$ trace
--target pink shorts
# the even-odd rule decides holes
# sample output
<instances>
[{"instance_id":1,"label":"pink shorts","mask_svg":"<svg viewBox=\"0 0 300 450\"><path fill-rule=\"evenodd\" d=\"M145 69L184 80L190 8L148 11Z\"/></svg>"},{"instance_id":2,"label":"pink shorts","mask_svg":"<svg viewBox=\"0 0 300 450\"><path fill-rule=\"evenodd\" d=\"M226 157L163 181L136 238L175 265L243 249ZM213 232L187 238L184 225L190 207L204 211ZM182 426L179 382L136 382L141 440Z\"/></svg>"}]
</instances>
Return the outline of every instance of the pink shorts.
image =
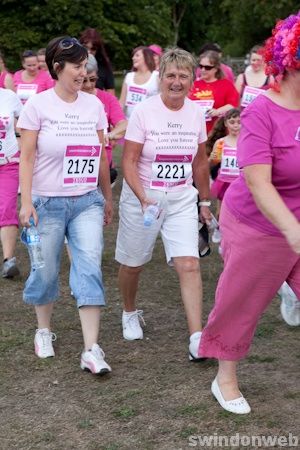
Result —
<instances>
[{"instance_id":1,"label":"pink shorts","mask_svg":"<svg viewBox=\"0 0 300 450\"><path fill-rule=\"evenodd\" d=\"M222 201L226 191L230 185L230 183L228 182L222 181L217 178L216 178L211 185L210 191L211 189L211 194L212 198L216 198Z\"/></svg>"},{"instance_id":2,"label":"pink shorts","mask_svg":"<svg viewBox=\"0 0 300 450\"><path fill-rule=\"evenodd\" d=\"M19 182L19 164L14 162L12 163L8 163L0 166L0 227L14 225L18 226L17 201L18 190Z\"/></svg>"}]
</instances>

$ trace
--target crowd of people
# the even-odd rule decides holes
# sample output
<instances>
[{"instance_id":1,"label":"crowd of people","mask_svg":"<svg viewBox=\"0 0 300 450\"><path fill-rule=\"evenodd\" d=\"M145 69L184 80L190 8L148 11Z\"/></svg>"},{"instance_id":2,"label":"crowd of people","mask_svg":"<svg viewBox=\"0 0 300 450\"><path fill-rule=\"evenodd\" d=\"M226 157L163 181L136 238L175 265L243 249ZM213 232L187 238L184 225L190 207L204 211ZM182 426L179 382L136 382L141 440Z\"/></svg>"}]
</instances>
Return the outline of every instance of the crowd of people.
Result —
<instances>
[{"instance_id":1,"label":"crowd of people","mask_svg":"<svg viewBox=\"0 0 300 450\"><path fill-rule=\"evenodd\" d=\"M258 320L278 291L282 297L281 314L290 326L300 326L300 189L298 173L300 136L300 12L277 23L272 35L265 44L253 47L250 52L250 65L235 79L231 68L222 62L221 48L215 43L207 43L200 49L198 61L187 51L177 48L163 49L157 44L136 47L132 53L132 69L125 75L119 100L117 99L111 63L99 32L94 29L86 29L79 38L64 36L52 39L44 49L24 51L21 58L22 68L13 75L6 68L4 58L0 53L0 232L3 255L2 277L8 280L20 274L15 254L19 224L26 228L36 225L40 237L44 267L32 268L24 288L23 301L34 306L37 322L34 345L36 355L41 358L55 357L52 317L55 302L59 299L59 277L61 253L67 240L70 257L70 287L78 308L84 344L80 362L81 369L102 375L112 371L99 342L101 308L106 304L101 263L103 244L103 227L111 223L113 216L112 191L117 175L113 160L113 149L117 142L124 144L122 152L123 181L119 204L119 222L115 258L120 264L118 282L123 303L122 324L124 340L143 340L143 311L137 309L137 294L140 275L145 264L151 260L156 238L161 235L168 264L177 272L189 333L188 356L194 362L213 357L219 360L219 369L211 387L212 393L224 410L239 414L247 414L252 410L238 388L237 361L245 357L249 351ZM199 259L199 221L208 226L212 225L211 198L217 199L216 214L220 224L214 228L213 241L220 244L219 251L225 263L216 290L215 304L206 325L202 330L202 283ZM155 206L157 212L150 227L144 221L145 213ZM19 188L22 196L18 219L17 209Z\"/></svg>"}]
</instances>

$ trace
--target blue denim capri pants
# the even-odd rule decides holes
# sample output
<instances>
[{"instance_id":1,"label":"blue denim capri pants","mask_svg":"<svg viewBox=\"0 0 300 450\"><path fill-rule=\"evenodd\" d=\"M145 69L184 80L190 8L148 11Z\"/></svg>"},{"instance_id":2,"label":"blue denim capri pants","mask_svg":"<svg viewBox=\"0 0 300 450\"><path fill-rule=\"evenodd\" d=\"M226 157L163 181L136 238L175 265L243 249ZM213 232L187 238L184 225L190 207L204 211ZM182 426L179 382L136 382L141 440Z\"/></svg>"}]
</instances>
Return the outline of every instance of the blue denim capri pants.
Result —
<instances>
[{"instance_id":1,"label":"blue denim capri pants","mask_svg":"<svg viewBox=\"0 0 300 450\"><path fill-rule=\"evenodd\" d=\"M68 197L55 197L33 196L33 204L37 212L39 221L37 226L41 239L42 254L46 265L42 269L32 270L26 282L23 294L23 298L26 303L36 305L43 305L57 301L59 294L59 276L61 257L64 246L64 238L67 237L72 259L70 270L70 287L77 301L77 306L105 306L105 299L101 268L101 262L103 247L103 227L104 205L105 201L102 193L95 189L84 195Z\"/></svg>"}]
</instances>

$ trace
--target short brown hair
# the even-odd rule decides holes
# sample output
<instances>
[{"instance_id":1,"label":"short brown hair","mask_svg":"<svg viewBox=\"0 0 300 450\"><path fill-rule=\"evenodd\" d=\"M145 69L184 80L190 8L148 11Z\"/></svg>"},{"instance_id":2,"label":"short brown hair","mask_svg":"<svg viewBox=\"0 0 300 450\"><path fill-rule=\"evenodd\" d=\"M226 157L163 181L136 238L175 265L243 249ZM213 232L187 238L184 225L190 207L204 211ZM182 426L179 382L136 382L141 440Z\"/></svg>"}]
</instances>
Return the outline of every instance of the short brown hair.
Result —
<instances>
[{"instance_id":1,"label":"short brown hair","mask_svg":"<svg viewBox=\"0 0 300 450\"><path fill-rule=\"evenodd\" d=\"M57 74L58 72L54 67L54 63L58 63L60 67L60 72L64 67L66 62L75 63L79 63L83 61L88 58L88 52L86 48L76 39L69 36L63 36L52 39L49 43L46 48L45 60L49 71L53 79L57 80L58 78ZM68 48L62 47L63 41L68 41L69 39L72 45Z\"/></svg>"}]
</instances>

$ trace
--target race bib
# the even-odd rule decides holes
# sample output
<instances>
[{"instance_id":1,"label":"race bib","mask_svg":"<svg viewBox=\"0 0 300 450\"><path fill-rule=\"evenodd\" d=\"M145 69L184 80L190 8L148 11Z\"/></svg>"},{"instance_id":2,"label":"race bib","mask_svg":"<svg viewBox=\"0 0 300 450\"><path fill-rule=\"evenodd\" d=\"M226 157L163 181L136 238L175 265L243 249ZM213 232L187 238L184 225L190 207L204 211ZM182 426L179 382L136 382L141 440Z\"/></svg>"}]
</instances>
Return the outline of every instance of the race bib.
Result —
<instances>
[{"instance_id":1,"label":"race bib","mask_svg":"<svg viewBox=\"0 0 300 450\"><path fill-rule=\"evenodd\" d=\"M188 180L192 177L192 155L166 155L156 154L155 160L152 164L152 170L150 186L151 188L161 190L172 190L175 186L186 185Z\"/></svg>"},{"instance_id":2,"label":"race bib","mask_svg":"<svg viewBox=\"0 0 300 450\"><path fill-rule=\"evenodd\" d=\"M195 102L197 103L202 110L205 116L205 120L207 121L211 121L212 119L207 113L208 111L212 109L214 104L214 100L196 100Z\"/></svg>"},{"instance_id":3,"label":"race bib","mask_svg":"<svg viewBox=\"0 0 300 450\"><path fill-rule=\"evenodd\" d=\"M27 101L29 97L37 93L38 85L36 84L19 84L17 87L17 94L23 104Z\"/></svg>"},{"instance_id":4,"label":"race bib","mask_svg":"<svg viewBox=\"0 0 300 450\"><path fill-rule=\"evenodd\" d=\"M246 86L244 90L241 102L241 106L243 107L247 107L257 96L264 92L264 90L263 89L255 88L250 86Z\"/></svg>"},{"instance_id":5,"label":"race bib","mask_svg":"<svg viewBox=\"0 0 300 450\"><path fill-rule=\"evenodd\" d=\"M63 186L65 187L82 185L80 186L97 186L101 151L101 145L90 146L80 145L73 145L71 146L67 146L64 157L63 164Z\"/></svg>"},{"instance_id":6,"label":"race bib","mask_svg":"<svg viewBox=\"0 0 300 450\"><path fill-rule=\"evenodd\" d=\"M227 180L232 181L232 179L238 177L239 175L239 169L237 161L237 149L235 148L223 146L223 150L221 163L220 174L220 178L225 181Z\"/></svg>"},{"instance_id":7,"label":"race bib","mask_svg":"<svg viewBox=\"0 0 300 450\"><path fill-rule=\"evenodd\" d=\"M129 86L126 99L126 106L133 106L145 100L147 96L147 91L146 89L133 86Z\"/></svg>"}]
</instances>

